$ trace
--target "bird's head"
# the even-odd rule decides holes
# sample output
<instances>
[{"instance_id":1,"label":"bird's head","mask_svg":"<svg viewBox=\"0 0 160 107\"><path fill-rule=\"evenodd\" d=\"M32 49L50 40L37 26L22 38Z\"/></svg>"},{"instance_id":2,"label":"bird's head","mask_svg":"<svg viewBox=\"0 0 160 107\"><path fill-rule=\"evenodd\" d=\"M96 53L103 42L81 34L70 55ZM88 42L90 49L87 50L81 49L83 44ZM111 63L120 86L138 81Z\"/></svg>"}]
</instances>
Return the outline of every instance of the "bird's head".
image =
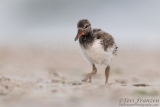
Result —
<instances>
[{"instance_id":1,"label":"bird's head","mask_svg":"<svg viewBox=\"0 0 160 107\"><path fill-rule=\"evenodd\" d=\"M91 31L91 24L90 23L87 19L84 19L80 20L77 24L77 26L78 32L75 38L75 41L79 38Z\"/></svg>"}]
</instances>

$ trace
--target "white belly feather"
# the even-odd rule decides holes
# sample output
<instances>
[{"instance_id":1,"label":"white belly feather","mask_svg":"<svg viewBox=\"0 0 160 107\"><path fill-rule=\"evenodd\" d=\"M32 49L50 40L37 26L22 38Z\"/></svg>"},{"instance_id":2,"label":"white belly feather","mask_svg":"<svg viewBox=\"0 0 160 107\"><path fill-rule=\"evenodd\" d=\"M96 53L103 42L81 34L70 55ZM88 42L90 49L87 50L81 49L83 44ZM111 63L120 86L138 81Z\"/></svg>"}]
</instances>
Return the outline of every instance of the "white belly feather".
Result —
<instances>
[{"instance_id":1,"label":"white belly feather","mask_svg":"<svg viewBox=\"0 0 160 107\"><path fill-rule=\"evenodd\" d=\"M109 65L114 55L113 56L113 51L115 47L115 45L114 45L111 47L106 50L108 51L104 51L104 49L100 42L102 41L100 40L95 40L93 44L92 43L92 47L91 45L88 49L86 49L81 46L82 49L85 56L89 61L92 65L93 63L98 64L105 64L106 66Z\"/></svg>"}]
</instances>

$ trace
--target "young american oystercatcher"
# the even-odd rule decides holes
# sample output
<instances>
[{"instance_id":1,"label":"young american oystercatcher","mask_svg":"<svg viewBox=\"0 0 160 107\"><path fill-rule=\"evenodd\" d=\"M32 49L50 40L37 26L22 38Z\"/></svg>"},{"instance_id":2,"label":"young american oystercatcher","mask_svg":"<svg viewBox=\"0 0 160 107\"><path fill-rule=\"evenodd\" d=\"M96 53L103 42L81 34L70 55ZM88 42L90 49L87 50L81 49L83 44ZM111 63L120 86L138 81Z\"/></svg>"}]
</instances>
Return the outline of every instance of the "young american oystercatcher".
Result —
<instances>
[{"instance_id":1,"label":"young american oystercatcher","mask_svg":"<svg viewBox=\"0 0 160 107\"><path fill-rule=\"evenodd\" d=\"M100 29L92 29L91 26L90 22L86 19L83 19L79 21L77 25L78 31L77 36L75 38L75 42L78 38L79 40L80 46L82 49L85 56L89 61L92 65L93 69L91 73L87 74L86 78L81 81L86 82L89 80L90 83L91 81L92 75L96 74L97 73L97 69L95 65L96 64L104 64L106 67L105 72L106 82L107 84L110 70L110 63L113 57L114 56L115 56L117 52L117 48L118 48L115 43L114 38L109 34L105 32Z\"/></svg>"}]
</instances>

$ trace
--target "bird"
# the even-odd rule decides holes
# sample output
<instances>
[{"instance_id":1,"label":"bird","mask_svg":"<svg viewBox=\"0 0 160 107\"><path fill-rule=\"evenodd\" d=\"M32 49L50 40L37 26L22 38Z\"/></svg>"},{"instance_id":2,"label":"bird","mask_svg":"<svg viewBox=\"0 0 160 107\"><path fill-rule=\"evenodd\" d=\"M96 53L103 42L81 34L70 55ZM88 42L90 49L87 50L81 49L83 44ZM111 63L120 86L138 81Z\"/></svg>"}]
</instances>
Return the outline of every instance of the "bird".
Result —
<instances>
[{"instance_id":1,"label":"bird","mask_svg":"<svg viewBox=\"0 0 160 107\"><path fill-rule=\"evenodd\" d=\"M110 71L110 64L112 60L117 54L117 48L118 48L113 37L108 33L102 30L97 28L93 28L91 27L91 23L87 20L89 19L82 19L78 21L77 26L78 31L76 36L74 40L77 41L79 38L79 43L82 50L82 52L86 58L90 63L92 66L92 71L86 75L86 77L81 81L84 82L91 82L92 80L92 76L96 74L97 73L97 69L95 65L96 64L104 65L106 66L105 71L105 84L109 83L108 82L109 75Z\"/></svg>"}]
</instances>

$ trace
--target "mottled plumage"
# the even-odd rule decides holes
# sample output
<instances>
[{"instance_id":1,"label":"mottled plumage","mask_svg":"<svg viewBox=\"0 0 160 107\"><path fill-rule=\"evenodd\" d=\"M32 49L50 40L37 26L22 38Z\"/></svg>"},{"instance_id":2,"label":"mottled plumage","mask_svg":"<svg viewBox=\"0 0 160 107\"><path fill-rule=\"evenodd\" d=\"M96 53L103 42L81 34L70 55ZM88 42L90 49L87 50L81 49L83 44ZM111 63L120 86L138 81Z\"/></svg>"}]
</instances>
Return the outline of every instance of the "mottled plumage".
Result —
<instances>
[{"instance_id":1,"label":"mottled plumage","mask_svg":"<svg viewBox=\"0 0 160 107\"><path fill-rule=\"evenodd\" d=\"M112 59L117 53L117 47L115 43L114 38L109 34L105 32L100 29L92 29L91 26L90 22L86 19L83 19L79 21L77 25L78 31L77 35L75 39L75 42L79 37L79 42L85 56L93 66L93 68L92 72L87 75L87 77L82 81L87 81L88 79L90 83L92 75L96 73L97 71L95 64L103 64L107 66L106 71L105 69L106 81L107 84L109 74L110 66L109 66Z\"/></svg>"}]
</instances>

